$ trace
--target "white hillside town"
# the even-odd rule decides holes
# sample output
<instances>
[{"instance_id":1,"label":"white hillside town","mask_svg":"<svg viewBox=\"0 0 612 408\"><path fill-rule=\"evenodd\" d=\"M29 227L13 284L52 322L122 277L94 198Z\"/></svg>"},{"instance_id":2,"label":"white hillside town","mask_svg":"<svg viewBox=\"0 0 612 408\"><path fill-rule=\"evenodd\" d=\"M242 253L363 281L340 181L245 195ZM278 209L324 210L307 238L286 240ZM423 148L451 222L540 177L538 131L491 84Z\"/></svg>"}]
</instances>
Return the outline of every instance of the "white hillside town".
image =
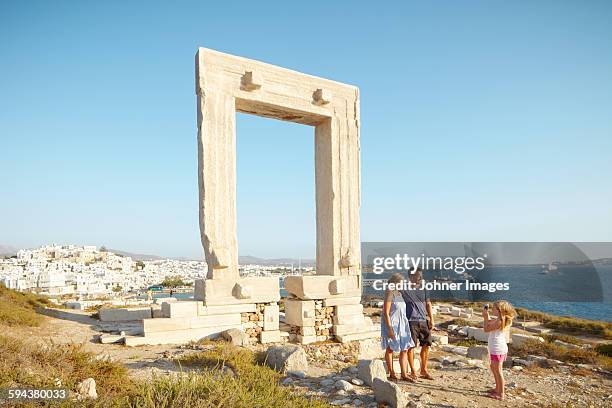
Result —
<instances>
[{"instance_id":1,"label":"white hillside town","mask_svg":"<svg viewBox=\"0 0 612 408\"><path fill-rule=\"evenodd\" d=\"M100 297L121 297L131 293L145 292L151 286L159 285L167 278L180 278L186 285L192 285L195 279L206 277L207 267L205 261L164 259L160 260L137 260L94 246L60 245L53 244L34 249L20 249L15 256L0 258L0 282L8 288L20 291L30 291L55 297L59 296L89 299ZM296 270L285 265L260 265L250 264L239 267L242 276L272 276L277 275L282 279L287 275L312 272L313 267L302 267Z\"/></svg>"}]
</instances>

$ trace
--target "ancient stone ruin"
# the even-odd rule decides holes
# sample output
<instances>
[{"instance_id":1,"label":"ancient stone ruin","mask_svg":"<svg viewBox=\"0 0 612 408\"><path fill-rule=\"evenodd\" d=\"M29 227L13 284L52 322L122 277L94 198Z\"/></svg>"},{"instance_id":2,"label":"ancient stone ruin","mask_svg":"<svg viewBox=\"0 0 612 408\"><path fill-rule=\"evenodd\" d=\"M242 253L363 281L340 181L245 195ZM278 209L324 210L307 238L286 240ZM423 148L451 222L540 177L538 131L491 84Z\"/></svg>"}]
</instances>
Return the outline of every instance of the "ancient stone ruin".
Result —
<instances>
[{"instance_id":1,"label":"ancient stone ruin","mask_svg":"<svg viewBox=\"0 0 612 408\"><path fill-rule=\"evenodd\" d=\"M207 278L195 282L194 300L163 303L160 318L143 319L143 337L126 338L126 344L145 344L188 341L216 335L230 328L241 328L263 343L278 342L286 339L304 344L331 339L344 342L375 337L379 334L369 318L364 317L361 302L361 275L359 215L360 197L359 92L357 87L316 77L268 64L200 47L196 55L196 81L198 138L199 213L201 238L208 267ZM280 287L278 277L243 277L239 276L236 213L236 144L235 123L236 111L314 126L315 142L316 221L317 240L316 251L316 276L289 276L284 280L288 298L284 304L285 314L282 332L279 325Z\"/></svg>"}]
</instances>

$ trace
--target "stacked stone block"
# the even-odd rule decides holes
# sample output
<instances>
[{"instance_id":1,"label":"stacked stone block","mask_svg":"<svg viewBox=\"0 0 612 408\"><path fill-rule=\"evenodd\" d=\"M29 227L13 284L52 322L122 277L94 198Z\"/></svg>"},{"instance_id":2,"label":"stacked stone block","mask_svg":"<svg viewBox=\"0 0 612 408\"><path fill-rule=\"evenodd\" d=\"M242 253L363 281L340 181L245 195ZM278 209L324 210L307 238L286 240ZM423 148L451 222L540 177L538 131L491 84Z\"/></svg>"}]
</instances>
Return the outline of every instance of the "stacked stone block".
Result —
<instances>
[{"instance_id":1,"label":"stacked stone block","mask_svg":"<svg viewBox=\"0 0 612 408\"><path fill-rule=\"evenodd\" d=\"M363 306L359 303L360 297L353 297L349 298L342 298L307 300L292 298L285 300L285 323L289 325L289 341L305 344L330 340L337 340L341 342L346 342L376 337L379 335L379 331L373 324L371 318L363 316Z\"/></svg>"},{"instance_id":2,"label":"stacked stone block","mask_svg":"<svg viewBox=\"0 0 612 408\"><path fill-rule=\"evenodd\" d=\"M142 336L127 336L126 345L182 343L220 336L221 332L233 328L242 329L252 337L256 338L263 343L277 342L282 340L279 329L279 308L277 302L207 306L201 301L181 301L162 304L160 318L142 319Z\"/></svg>"},{"instance_id":3,"label":"stacked stone block","mask_svg":"<svg viewBox=\"0 0 612 408\"><path fill-rule=\"evenodd\" d=\"M260 303L253 305L255 306L254 311L245 312L241 313L241 317L242 327L246 334L255 340L258 340L263 343L276 342L281 341L281 338L279 328L279 308L277 303L273 302L271 303Z\"/></svg>"}]
</instances>

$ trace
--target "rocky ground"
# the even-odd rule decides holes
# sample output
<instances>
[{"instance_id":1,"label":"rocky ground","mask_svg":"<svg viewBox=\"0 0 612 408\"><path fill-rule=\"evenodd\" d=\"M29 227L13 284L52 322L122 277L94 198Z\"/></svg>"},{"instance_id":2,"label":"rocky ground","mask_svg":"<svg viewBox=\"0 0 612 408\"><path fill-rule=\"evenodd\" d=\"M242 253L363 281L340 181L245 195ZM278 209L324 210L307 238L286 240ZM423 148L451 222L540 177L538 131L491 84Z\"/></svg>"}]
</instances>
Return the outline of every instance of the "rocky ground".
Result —
<instances>
[{"instance_id":1,"label":"rocky ground","mask_svg":"<svg viewBox=\"0 0 612 408\"><path fill-rule=\"evenodd\" d=\"M486 390L493 386L492 376L482 361L468 358L449 347L434 347L429 365L431 374L435 377L434 381L419 379L415 384L402 381L396 382L409 402L409 406L434 407L497 407L526 406L544 407L565 406L605 407L612 406L612 385L610 373L594 367L559 364L550 368L518 366L504 370L507 383L507 397L505 401L496 401L486 396ZM102 358L109 358L123 363L134 377L147 377L153 375L175 375L189 369L177 364L177 358L211 346L205 343L182 346L144 346L132 348L117 344L101 344L97 342L98 330L98 321L83 315L74 321L48 317L41 326L36 328L11 328L5 331L10 335L23 336L57 344L68 343L83 343L86 350L94 352ZM329 343L325 344L304 346L308 361L308 369L293 371L281 380L283 385L304 393L326 399L333 405L344 406L378 406L372 388L363 383L357 368L359 348L356 343L344 344ZM268 347L254 344L253 349L263 351Z\"/></svg>"}]
</instances>

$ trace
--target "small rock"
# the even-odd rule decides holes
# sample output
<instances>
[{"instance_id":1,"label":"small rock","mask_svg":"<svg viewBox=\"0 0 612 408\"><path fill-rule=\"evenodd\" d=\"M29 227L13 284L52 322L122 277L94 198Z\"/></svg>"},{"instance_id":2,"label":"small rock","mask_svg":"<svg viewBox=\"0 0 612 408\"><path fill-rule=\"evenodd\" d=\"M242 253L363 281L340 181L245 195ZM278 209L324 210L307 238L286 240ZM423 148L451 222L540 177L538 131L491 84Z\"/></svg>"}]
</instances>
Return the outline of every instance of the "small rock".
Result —
<instances>
[{"instance_id":1,"label":"small rock","mask_svg":"<svg viewBox=\"0 0 612 408\"><path fill-rule=\"evenodd\" d=\"M299 346L290 344L283 345L275 345L268 348L266 352L266 365L281 372L290 371L306 371L308 368L308 363L307 356L303 348Z\"/></svg>"},{"instance_id":2,"label":"small rock","mask_svg":"<svg viewBox=\"0 0 612 408\"><path fill-rule=\"evenodd\" d=\"M514 371L522 371L523 369L523 367L521 366L516 365L518 366L513 366L512 369Z\"/></svg>"},{"instance_id":3,"label":"small rock","mask_svg":"<svg viewBox=\"0 0 612 408\"><path fill-rule=\"evenodd\" d=\"M364 381L358 378L352 378L351 381L351 383L358 386L362 386L364 383Z\"/></svg>"},{"instance_id":4,"label":"small rock","mask_svg":"<svg viewBox=\"0 0 612 408\"><path fill-rule=\"evenodd\" d=\"M570 349L577 349L581 347L575 344L567 343L557 339L553 342L555 345Z\"/></svg>"},{"instance_id":5,"label":"small rock","mask_svg":"<svg viewBox=\"0 0 612 408\"><path fill-rule=\"evenodd\" d=\"M335 386L337 389L347 391L347 392L353 390L353 388L354 388L352 384L345 380L338 380L337 382L336 380Z\"/></svg>"},{"instance_id":6,"label":"small rock","mask_svg":"<svg viewBox=\"0 0 612 408\"><path fill-rule=\"evenodd\" d=\"M78 399L97 399L96 385L96 381L92 378L87 378L78 384L76 388L78 395Z\"/></svg>"},{"instance_id":7,"label":"small rock","mask_svg":"<svg viewBox=\"0 0 612 408\"><path fill-rule=\"evenodd\" d=\"M352 401L352 405L355 406L359 406L363 405L363 401L359 399L356 399Z\"/></svg>"},{"instance_id":8,"label":"small rock","mask_svg":"<svg viewBox=\"0 0 612 408\"><path fill-rule=\"evenodd\" d=\"M331 379L324 379L320 381L321 386L326 387L333 385L335 382L335 380Z\"/></svg>"},{"instance_id":9,"label":"small rock","mask_svg":"<svg viewBox=\"0 0 612 408\"><path fill-rule=\"evenodd\" d=\"M392 408L404 408L408 403L407 396L402 391L400 387L396 384L376 377L373 382L373 387L377 403L387 403Z\"/></svg>"},{"instance_id":10,"label":"small rock","mask_svg":"<svg viewBox=\"0 0 612 408\"><path fill-rule=\"evenodd\" d=\"M489 359L489 352L487 346L473 346L468 348L467 353L467 357L472 359L476 359L484 361L488 361Z\"/></svg>"},{"instance_id":11,"label":"small rock","mask_svg":"<svg viewBox=\"0 0 612 408\"><path fill-rule=\"evenodd\" d=\"M296 377L303 379L306 377L306 373L304 371L298 370L289 370L288 372L287 370L287 375L288 375Z\"/></svg>"},{"instance_id":12,"label":"small rock","mask_svg":"<svg viewBox=\"0 0 612 408\"><path fill-rule=\"evenodd\" d=\"M523 359L515 359L514 361L515 363L523 366L530 367L534 365L536 363L533 361L531 361Z\"/></svg>"},{"instance_id":13,"label":"small rock","mask_svg":"<svg viewBox=\"0 0 612 408\"><path fill-rule=\"evenodd\" d=\"M288 385L292 384L293 381L292 378L288 377L284 379L281 382L282 385Z\"/></svg>"},{"instance_id":14,"label":"small rock","mask_svg":"<svg viewBox=\"0 0 612 408\"><path fill-rule=\"evenodd\" d=\"M330 404L336 406L340 406L348 403L352 401L351 400L350 398L343 398L345 399L340 399L332 401Z\"/></svg>"},{"instance_id":15,"label":"small rock","mask_svg":"<svg viewBox=\"0 0 612 408\"><path fill-rule=\"evenodd\" d=\"M386 379L386 373L383 362L379 360L360 360L358 366L358 378L364 381L364 383L370 386L372 385L375 378Z\"/></svg>"},{"instance_id":16,"label":"small rock","mask_svg":"<svg viewBox=\"0 0 612 408\"><path fill-rule=\"evenodd\" d=\"M248 346L250 343L250 336L246 334L243 330L234 328L223 331L221 334L222 337L233 345L238 346Z\"/></svg>"}]
</instances>

